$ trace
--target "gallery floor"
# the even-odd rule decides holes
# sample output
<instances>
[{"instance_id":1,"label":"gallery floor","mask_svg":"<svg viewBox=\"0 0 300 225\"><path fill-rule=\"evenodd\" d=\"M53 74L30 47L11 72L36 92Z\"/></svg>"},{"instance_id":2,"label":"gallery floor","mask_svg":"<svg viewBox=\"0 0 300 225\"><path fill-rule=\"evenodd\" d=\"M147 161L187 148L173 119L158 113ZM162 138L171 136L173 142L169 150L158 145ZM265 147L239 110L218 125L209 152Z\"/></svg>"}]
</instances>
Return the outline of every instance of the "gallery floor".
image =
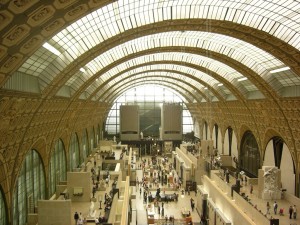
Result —
<instances>
[{"instance_id":1,"label":"gallery floor","mask_svg":"<svg viewBox=\"0 0 300 225\"><path fill-rule=\"evenodd\" d=\"M191 192L189 196L187 192L182 196L181 192L177 192L179 195L178 202L170 202L164 205L164 216L158 214L157 208L155 208L155 219L164 219L166 215L169 216L174 216L175 219L183 219L182 213L181 213L183 209L190 210L193 221L195 225L200 224L200 217L196 209L193 212L191 208L190 199L192 198L197 201L195 194L195 192ZM278 212L275 216L273 209L273 205L274 201L269 201L271 207L270 212L267 216L269 218L280 218L280 225L293 225L300 224L300 219L289 219L288 209L291 204L285 200L277 200L278 206L278 210L283 207L284 211L284 215L282 217ZM136 194L137 223L139 225L147 225L146 205L143 201L143 191L140 195L139 191L139 187L134 187ZM251 200L252 204L257 206L257 209L253 207L253 211L254 210L261 210L265 214L267 210L267 201L257 198L257 187L255 186L252 194L250 194L250 186L243 186L241 191L248 195ZM73 217L75 212L81 213L83 217L86 217L89 213L91 202L72 202L72 215L70 215L75 224ZM102 209L99 209L100 203L96 200L94 209L96 210L94 214L98 217L100 215L104 215L104 206L102 201ZM108 189L107 187L105 191L97 191L95 196L98 200L100 195L103 200L105 194L109 189L110 191L111 183ZM143 175L142 170L137 170L136 172L138 180L141 180ZM253 216L251 211L249 212L243 212L246 214L253 220ZM229 185L235 184L235 180L231 176ZM174 191L166 191L166 194L170 193L174 193ZM97 165L101 163L101 161L97 159ZM86 223L89 224L96 224L91 222ZM165 187L160 186L162 190Z\"/></svg>"}]
</instances>

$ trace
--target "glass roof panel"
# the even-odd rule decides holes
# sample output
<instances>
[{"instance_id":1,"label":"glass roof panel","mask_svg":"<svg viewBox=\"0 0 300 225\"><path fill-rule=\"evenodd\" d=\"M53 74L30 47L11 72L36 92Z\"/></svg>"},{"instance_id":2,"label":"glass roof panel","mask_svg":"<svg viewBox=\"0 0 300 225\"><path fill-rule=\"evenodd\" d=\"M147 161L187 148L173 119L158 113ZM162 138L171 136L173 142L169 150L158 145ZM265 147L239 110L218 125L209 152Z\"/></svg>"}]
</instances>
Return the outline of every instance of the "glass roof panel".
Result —
<instances>
[{"instance_id":1,"label":"glass roof panel","mask_svg":"<svg viewBox=\"0 0 300 225\"><path fill-rule=\"evenodd\" d=\"M116 98L117 97L113 94L115 93L119 93L121 89L123 93L126 90L136 86L137 85L144 85L155 84L160 86L164 85L164 87L169 88L175 90L179 91L178 92L182 97L184 99L187 101L189 101L188 100L193 101L193 96L192 98L191 93L186 91L186 87L187 88L185 85L179 86L171 83L174 81L170 80L167 82L163 83L156 79L150 80L142 80L141 78L141 80L128 83L127 82L124 86L118 85L112 88L109 92L105 93L103 98L104 100L108 99L110 101L114 98ZM186 96L185 97L183 97L182 93L185 93ZM187 97L189 98L187 99L186 97Z\"/></svg>"},{"instance_id":2,"label":"glass roof panel","mask_svg":"<svg viewBox=\"0 0 300 225\"><path fill-rule=\"evenodd\" d=\"M200 88L204 86L200 83L187 77L184 77L179 74L169 72L159 71L154 71L146 72L142 71L137 73L135 72L134 74L131 70L130 72L132 72L130 76L128 72L126 77L125 73L120 76L118 76L118 80L114 80L102 88L101 88L100 92L102 93L109 89L115 84L120 82L120 86L121 85L124 83L128 82L128 80L134 80L138 78L144 77L148 80L153 80L158 79L157 76L161 76L161 79L159 80L170 79L177 79L184 80L185 82L190 84L194 86L195 87ZM176 82L180 82L178 81L176 80ZM90 90L92 89L90 86ZM94 88L93 92L95 90ZM127 81L126 79L127 76Z\"/></svg>"},{"instance_id":3,"label":"glass roof panel","mask_svg":"<svg viewBox=\"0 0 300 225\"><path fill-rule=\"evenodd\" d=\"M169 61L169 58L172 57L172 53L161 53L159 54L153 54L140 57L136 58L132 60L134 66L141 65L145 63L150 63L154 61L158 61L157 57L158 58L164 58L161 63L158 65L154 65L143 67L127 72L124 73L123 76L118 75L117 77L114 77L116 74L128 69L127 64L131 64L127 62L123 63L106 72L105 75L114 78L114 83L117 82L122 82L122 78L123 79L129 75L135 73L140 73L144 71L142 70L158 70L156 69L165 70L173 70L193 75L195 78L200 79L212 86L220 82L218 81L212 77L202 72L192 68L182 65L168 64L164 64L163 60L164 61L165 60ZM163 66L160 66L160 64L163 64ZM165 55L163 56L158 56L160 55ZM119 69L122 68L124 69Z\"/></svg>"},{"instance_id":4,"label":"glass roof panel","mask_svg":"<svg viewBox=\"0 0 300 225\"><path fill-rule=\"evenodd\" d=\"M78 20L54 36L49 42L63 54L60 56L55 56L41 48L23 64L19 71L36 76L46 74L52 77L40 77L44 80L50 81L61 71L74 60L84 53L102 42L127 30L144 25L166 20L174 20L190 18L195 18L214 19L224 21L232 21L265 31L286 42L300 50L300 18L299 14L300 4L296 1L266 1L262 0L244 1L230 0L216 1L218 0L211 1L175 0L171 1L151 0L146 1L134 0L119 0L101 8ZM132 44L126 43L130 46L134 46L134 48L121 51L117 49L111 51L115 56L120 57L128 51L131 52L158 46L170 46L172 45L195 46L216 51L230 56L253 69L260 66L266 69L271 66L275 67L279 62L265 53L261 55L262 51L250 45L234 39L220 35L201 32L184 32L184 38L179 35L181 34L169 33L170 40L165 40L164 44L157 39L147 40L148 36L137 41L146 40L147 45L142 42ZM105 61L98 62L97 67L106 65L111 62L112 57L108 57ZM256 62L249 60L250 55ZM55 61L55 65L49 65ZM167 35L164 37L159 37L167 39ZM232 53L229 48L234 50ZM103 55L107 56L106 52Z\"/></svg>"}]
</instances>

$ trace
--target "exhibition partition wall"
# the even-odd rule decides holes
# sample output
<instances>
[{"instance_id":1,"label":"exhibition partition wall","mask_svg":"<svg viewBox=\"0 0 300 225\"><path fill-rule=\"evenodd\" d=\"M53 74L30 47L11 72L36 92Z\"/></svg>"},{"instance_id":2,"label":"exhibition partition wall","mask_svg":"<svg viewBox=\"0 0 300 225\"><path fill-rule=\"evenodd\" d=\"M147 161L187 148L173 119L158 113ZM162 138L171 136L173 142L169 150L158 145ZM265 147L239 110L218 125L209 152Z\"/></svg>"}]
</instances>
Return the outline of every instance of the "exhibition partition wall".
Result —
<instances>
[{"instance_id":1,"label":"exhibition partition wall","mask_svg":"<svg viewBox=\"0 0 300 225\"><path fill-rule=\"evenodd\" d=\"M139 109L137 105L121 105L120 108L120 136L121 140L138 140L140 139L139 134Z\"/></svg>"},{"instance_id":2,"label":"exhibition partition wall","mask_svg":"<svg viewBox=\"0 0 300 225\"><path fill-rule=\"evenodd\" d=\"M161 131L162 129L161 136L162 134L161 139L164 140L182 140L182 106L179 104L164 104L162 105L161 116L161 120L162 118L161 125Z\"/></svg>"}]
</instances>

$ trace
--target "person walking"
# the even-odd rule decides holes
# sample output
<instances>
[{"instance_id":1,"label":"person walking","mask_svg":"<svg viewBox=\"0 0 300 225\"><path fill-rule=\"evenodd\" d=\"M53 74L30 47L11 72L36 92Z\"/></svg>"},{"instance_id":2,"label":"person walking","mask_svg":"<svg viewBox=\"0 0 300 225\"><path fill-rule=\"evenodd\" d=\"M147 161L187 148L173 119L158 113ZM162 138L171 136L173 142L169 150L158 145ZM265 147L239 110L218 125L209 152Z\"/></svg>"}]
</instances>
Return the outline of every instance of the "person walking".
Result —
<instances>
[{"instance_id":1,"label":"person walking","mask_svg":"<svg viewBox=\"0 0 300 225\"><path fill-rule=\"evenodd\" d=\"M270 214L270 205L268 201L267 203L267 210L266 214Z\"/></svg>"},{"instance_id":2,"label":"person walking","mask_svg":"<svg viewBox=\"0 0 300 225\"><path fill-rule=\"evenodd\" d=\"M74 215L75 225L77 225L79 217L79 215L76 211Z\"/></svg>"},{"instance_id":3,"label":"person walking","mask_svg":"<svg viewBox=\"0 0 300 225\"><path fill-rule=\"evenodd\" d=\"M277 210L278 206L277 202L275 201L273 205L274 211L275 216L277 214Z\"/></svg>"},{"instance_id":4,"label":"person walking","mask_svg":"<svg viewBox=\"0 0 300 225\"><path fill-rule=\"evenodd\" d=\"M293 207L293 218L296 219L297 215L297 211L296 206L295 204Z\"/></svg>"},{"instance_id":5,"label":"person walking","mask_svg":"<svg viewBox=\"0 0 300 225\"><path fill-rule=\"evenodd\" d=\"M289 208L289 218L292 219L293 211L293 207L291 205Z\"/></svg>"}]
</instances>

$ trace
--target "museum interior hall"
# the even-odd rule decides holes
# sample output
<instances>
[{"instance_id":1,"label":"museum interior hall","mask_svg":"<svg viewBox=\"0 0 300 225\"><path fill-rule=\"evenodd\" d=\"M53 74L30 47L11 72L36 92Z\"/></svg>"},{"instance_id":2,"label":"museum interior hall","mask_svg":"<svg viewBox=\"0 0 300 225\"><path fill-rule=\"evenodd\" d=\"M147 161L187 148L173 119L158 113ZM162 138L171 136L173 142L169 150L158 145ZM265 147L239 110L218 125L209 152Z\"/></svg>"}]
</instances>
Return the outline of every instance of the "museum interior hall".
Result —
<instances>
[{"instance_id":1,"label":"museum interior hall","mask_svg":"<svg viewBox=\"0 0 300 225\"><path fill-rule=\"evenodd\" d=\"M300 224L298 212L300 208L300 106L300 0L57 0L0 0L0 225L192 225L283 225Z\"/></svg>"}]
</instances>

